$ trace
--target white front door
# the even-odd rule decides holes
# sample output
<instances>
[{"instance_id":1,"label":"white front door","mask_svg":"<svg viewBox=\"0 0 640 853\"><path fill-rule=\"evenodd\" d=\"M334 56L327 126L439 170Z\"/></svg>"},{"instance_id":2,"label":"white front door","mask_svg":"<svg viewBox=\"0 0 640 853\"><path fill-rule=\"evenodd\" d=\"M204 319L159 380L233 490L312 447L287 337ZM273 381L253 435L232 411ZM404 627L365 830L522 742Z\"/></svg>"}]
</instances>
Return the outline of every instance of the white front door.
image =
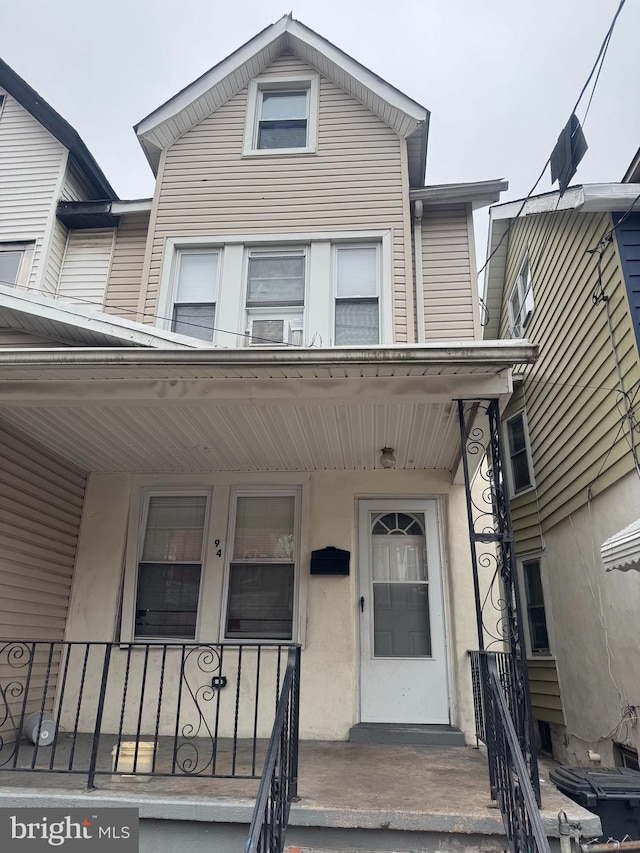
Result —
<instances>
[{"instance_id":1,"label":"white front door","mask_svg":"<svg viewBox=\"0 0 640 853\"><path fill-rule=\"evenodd\" d=\"M449 723L449 712L441 563L438 536L437 505L436 500L361 500L359 506L359 607L361 662L360 688L361 722L426 724Z\"/></svg>"}]
</instances>

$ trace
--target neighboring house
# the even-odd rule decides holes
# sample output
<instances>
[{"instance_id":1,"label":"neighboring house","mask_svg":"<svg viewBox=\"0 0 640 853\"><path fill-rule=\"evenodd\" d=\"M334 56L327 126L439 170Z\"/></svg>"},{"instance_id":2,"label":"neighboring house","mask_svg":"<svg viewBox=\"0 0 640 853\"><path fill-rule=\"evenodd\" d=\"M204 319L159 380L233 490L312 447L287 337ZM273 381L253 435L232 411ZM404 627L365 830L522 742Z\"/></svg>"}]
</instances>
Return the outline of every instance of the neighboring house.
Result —
<instances>
[{"instance_id":1,"label":"neighboring house","mask_svg":"<svg viewBox=\"0 0 640 853\"><path fill-rule=\"evenodd\" d=\"M640 603L640 585L636 574L605 573L600 551L603 542L640 517L640 490L637 445L640 382L638 276L640 213L627 213L640 192L637 156L623 183L583 185L526 200L492 207L485 295L488 312L484 340L525 337L540 347L539 361L522 369L504 416L504 430L510 458L511 504L517 555L525 596L526 629L534 716L540 721L541 739L562 763L587 764L595 752L604 765L625 764L636 766L640 738L637 720L640 697L640 658L636 627Z\"/></svg>"},{"instance_id":2,"label":"neighboring house","mask_svg":"<svg viewBox=\"0 0 640 853\"><path fill-rule=\"evenodd\" d=\"M103 733L88 752L109 775L111 743L142 738L156 742L165 772L216 775L218 737L232 738L230 776L237 775L237 737L255 746L248 776L256 774L256 738L268 737L288 646L301 645L300 735L305 740L340 741L372 734L377 738L474 745L477 729L468 651L478 646L464 459L457 401L465 401L464 425L474 440L478 403L505 406L512 391L512 370L523 371L536 358L536 347L523 340L481 341L472 211L498 201L504 181L424 186L429 112L289 15L265 30L139 123L136 132L157 178L153 200L118 201L71 130L63 139L50 135L62 122L19 78L4 69L5 103L0 119L0 157L13 150L6 117L18 114L28 133L54 147L60 158L38 229L17 226L7 237L0 311L6 342L0 345L0 417L4 476L0 476L0 637L0 675L14 677L14 692L5 692L0 765L19 762L9 729L26 711L53 712L61 753L49 752L52 767L69 755L83 773L82 736ZM92 190L72 197L64 191L67 160L85 177ZM500 817L482 815L462 831L491 833ZM459 826L440 811L432 826ZM173 741L173 769L163 748Z\"/></svg>"}]
</instances>

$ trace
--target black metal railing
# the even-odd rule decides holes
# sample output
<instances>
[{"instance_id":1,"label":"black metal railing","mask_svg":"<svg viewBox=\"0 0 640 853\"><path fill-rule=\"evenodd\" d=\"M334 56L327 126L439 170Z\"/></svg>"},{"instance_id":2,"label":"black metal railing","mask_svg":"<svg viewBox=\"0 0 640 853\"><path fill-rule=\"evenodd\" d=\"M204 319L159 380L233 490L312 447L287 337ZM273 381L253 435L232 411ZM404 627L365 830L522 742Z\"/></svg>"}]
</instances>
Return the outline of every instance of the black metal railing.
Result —
<instances>
[{"instance_id":1,"label":"black metal railing","mask_svg":"<svg viewBox=\"0 0 640 853\"><path fill-rule=\"evenodd\" d=\"M487 707L490 700L488 693L490 685L489 668L489 660L495 666L503 696L512 722L531 784L538 804L540 803L540 790L537 757L529 739L530 721L527 715L528 705L523 700L522 692L525 688L519 675L517 663L510 652L478 651L469 651L471 665L476 739L486 745L489 755L490 786L492 798L497 800L497 782L494 772L495 767L491 759L492 742L491 733L487 726Z\"/></svg>"},{"instance_id":2,"label":"black metal railing","mask_svg":"<svg viewBox=\"0 0 640 853\"><path fill-rule=\"evenodd\" d=\"M256 803L250 827L245 853L282 853L291 803L297 796L300 663L300 649L293 647L289 650L286 670L276 712L276 716L265 761Z\"/></svg>"},{"instance_id":3,"label":"black metal railing","mask_svg":"<svg viewBox=\"0 0 640 853\"><path fill-rule=\"evenodd\" d=\"M550 846L543 826L539 808L539 799L531 779L531 768L528 764L523 753L523 739L516 731L509 694L512 689L512 665L507 654L491 653L472 653L475 668L474 685L474 697L476 701L476 728L478 736L486 743L491 778L511 853L550 853Z\"/></svg>"},{"instance_id":4,"label":"black metal railing","mask_svg":"<svg viewBox=\"0 0 640 853\"><path fill-rule=\"evenodd\" d=\"M120 775L258 779L273 727L289 649L298 650L288 645L144 642L125 645L95 642L0 641L0 770L86 774L90 789L99 775Z\"/></svg>"}]
</instances>

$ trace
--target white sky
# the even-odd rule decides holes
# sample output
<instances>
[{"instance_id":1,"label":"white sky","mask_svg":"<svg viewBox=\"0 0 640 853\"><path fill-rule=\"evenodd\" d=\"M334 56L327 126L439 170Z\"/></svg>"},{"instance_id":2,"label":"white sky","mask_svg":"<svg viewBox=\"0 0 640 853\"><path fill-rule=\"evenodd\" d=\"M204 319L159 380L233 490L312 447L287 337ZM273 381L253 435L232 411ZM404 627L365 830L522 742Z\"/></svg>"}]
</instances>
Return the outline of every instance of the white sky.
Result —
<instances>
[{"instance_id":1,"label":"white sky","mask_svg":"<svg viewBox=\"0 0 640 853\"><path fill-rule=\"evenodd\" d=\"M105 0L0 0L0 56L76 128L122 199L151 196L154 180L131 126L269 24L288 12L432 111L426 183L469 181L506 177L511 183L504 200L525 196L545 163L588 75L619 0L317 0L299 0L291 10L279 0L244 0L224 4L216 0ZM640 143L640 0L628 0L618 21L584 131L590 147L573 182L619 181ZM484 258L486 211L479 212L479 264ZM537 191L551 188L548 175ZM583 119L586 98L577 112Z\"/></svg>"}]
</instances>

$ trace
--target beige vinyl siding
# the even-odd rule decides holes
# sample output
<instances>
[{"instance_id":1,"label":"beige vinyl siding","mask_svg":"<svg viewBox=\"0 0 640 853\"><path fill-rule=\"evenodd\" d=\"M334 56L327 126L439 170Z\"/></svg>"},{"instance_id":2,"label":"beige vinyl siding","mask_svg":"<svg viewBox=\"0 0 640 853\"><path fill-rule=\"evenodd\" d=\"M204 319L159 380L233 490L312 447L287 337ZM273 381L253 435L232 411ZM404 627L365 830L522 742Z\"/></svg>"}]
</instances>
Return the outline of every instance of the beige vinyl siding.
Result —
<instances>
[{"instance_id":1,"label":"beige vinyl siding","mask_svg":"<svg viewBox=\"0 0 640 853\"><path fill-rule=\"evenodd\" d=\"M3 639L60 641L64 637L86 479L83 473L43 449L0 426L0 635ZM57 681L60 656L59 651L54 652L48 674L49 656L47 646L37 647L30 669L28 698L24 706L24 696L16 696L10 703L10 711L14 718L40 709L42 692L47 684L46 711L52 711ZM8 679L25 680L27 668L9 668L6 653L0 662L0 678L5 685ZM0 721L0 737L13 740L13 722L11 718ZM13 663L27 662L30 651L23 645L24 656Z\"/></svg>"},{"instance_id":2,"label":"beige vinyl siding","mask_svg":"<svg viewBox=\"0 0 640 853\"><path fill-rule=\"evenodd\" d=\"M529 658L528 663L533 719L564 725L565 723L556 663L554 659Z\"/></svg>"},{"instance_id":3,"label":"beige vinyl siding","mask_svg":"<svg viewBox=\"0 0 640 853\"><path fill-rule=\"evenodd\" d=\"M118 315L126 319L135 320L139 303L146 244L148 234L150 213L146 212L122 216L116 232L111 268L105 298L105 312Z\"/></svg>"},{"instance_id":4,"label":"beige vinyl siding","mask_svg":"<svg viewBox=\"0 0 640 853\"><path fill-rule=\"evenodd\" d=\"M526 333L530 340L540 346L539 362L525 369L524 391L536 482L537 506L543 533L588 501L590 488L595 496L634 468L626 433L621 427L617 374L610 341L604 304L594 306L591 297L598 280L596 257L588 253L611 226L609 214L580 214L572 211L531 217L516 222L510 235L506 279L509 285L515 280L526 250L529 254L535 298L535 309ZM609 245L602 262L602 281L607 292L625 390L634 392L640 380L635 341L616 249ZM513 499L514 513L520 525L527 525L520 513L528 495ZM508 325L506 304L509 288L505 290L501 334L506 335ZM506 415L516 410L517 403L511 402Z\"/></svg>"},{"instance_id":5,"label":"beige vinyl siding","mask_svg":"<svg viewBox=\"0 0 640 853\"><path fill-rule=\"evenodd\" d=\"M360 103L322 76L319 87L318 141L316 154L242 156L248 89L243 90L176 142L167 152L158 179L160 183L144 310L149 323L157 312L158 289L166 237L272 233L292 234L305 231L393 229L394 314L396 321L396 340L407 340L405 269L409 247L404 242L401 141L397 134ZM309 73L309 67L293 57L281 57L264 73L275 75Z\"/></svg>"},{"instance_id":6,"label":"beige vinyl siding","mask_svg":"<svg viewBox=\"0 0 640 853\"><path fill-rule=\"evenodd\" d=\"M471 276L471 266L472 262L469 235L467 209L464 204L425 209L422 221L422 241L425 319L425 341L446 340L473 340L476 336L474 319L476 310Z\"/></svg>"},{"instance_id":7,"label":"beige vinyl siding","mask_svg":"<svg viewBox=\"0 0 640 853\"><path fill-rule=\"evenodd\" d=\"M114 228L103 229L70 230L57 294L60 299L79 304L86 304L102 309L111 261L114 238Z\"/></svg>"},{"instance_id":8,"label":"beige vinyl siding","mask_svg":"<svg viewBox=\"0 0 640 853\"><path fill-rule=\"evenodd\" d=\"M69 231L67 227L56 218L54 225L50 244L48 262L44 272L43 285L43 291L49 295L55 296L58 290L59 280L66 248Z\"/></svg>"},{"instance_id":9,"label":"beige vinyl siding","mask_svg":"<svg viewBox=\"0 0 640 853\"><path fill-rule=\"evenodd\" d=\"M0 115L0 242L15 241L35 241L34 254L29 286L34 287L36 283L44 236L51 207L55 202L56 190L66 158L66 149L27 112L14 98L0 90L6 96Z\"/></svg>"},{"instance_id":10,"label":"beige vinyl siding","mask_svg":"<svg viewBox=\"0 0 640 853\"><path fill-rule=\"evenodd\" d=\"M90 199L95 195L90 190L85 180L76 166L70 159L61 195L61 199L65 201L82 201Z\"/></svg>"}]
</instances>

